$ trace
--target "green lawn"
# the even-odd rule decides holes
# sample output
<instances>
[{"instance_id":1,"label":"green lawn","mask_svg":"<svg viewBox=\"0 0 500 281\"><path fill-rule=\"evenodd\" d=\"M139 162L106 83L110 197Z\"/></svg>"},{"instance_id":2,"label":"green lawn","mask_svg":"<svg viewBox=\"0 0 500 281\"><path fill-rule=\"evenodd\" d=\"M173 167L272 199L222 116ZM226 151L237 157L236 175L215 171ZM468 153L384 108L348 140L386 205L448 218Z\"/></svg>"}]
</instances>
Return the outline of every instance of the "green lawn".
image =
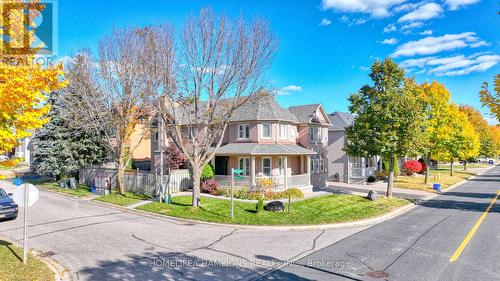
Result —
<instances>
[{"instance_id":1,"label":"green lawn","mask_svg":"<svg viewBox=\"0 0 500 281\"><path fill-rule=\"evenodd\" d=\"M92 194L89 187L84 185L79 185L79 187L75 189L67 189L59 188L58 183L56 182L46 182L44 183L36 185L38 186L38 187L57 192L71 195L79 197L87 197L92 195Z\"/></svg>"},{"instance_id":2,"label":"green lawn","mask_svg":"<svg viewBox=\"0 0 500 281\"><path fill-rule=\"evenodd\" d=\"M173 197L173 204L169 205L163 203L155 202L138 207L138 209L155 213L176 217L206 221L215 222L254 225L305 225L320 224L353 221L373 217L380 215L409 203L407 200L394 198L392 199L382 198L373 202L360 196L332 194L291 203L291 212L274 212L262 211L256 214L255 209L256 204L235 201L235 220L230 219L230 200L202 197L201 200L202 207L198 208L191 208L191 196L183 196Z\"/></svg>"},{"instance_id":3,"label":"green lawn","mask_svg":"<svg viewBox=\"0 0 500 281\"><path fill-rule=\"evenodd\" d=\"M149 197L145 195L128 192L127 193L126 191L124 195L114 192L110 194L98 197L95 200L109 203L122 206L125 206L137 203L143 200L149 199Z\"/></svg>"},{"instance_id":4,"label":"green lawn","mask_svg":"<svg viewBox=\"0 0 500 281\"><path fill-rule=\"evenodd\" d=\"M54 280L54 274L47 266L44 262L30 255L29 254L27 266L22 263L22 249L17 247L6 241L0 240L0 280L5 281L17 281L48 280Z\"/></svg>"}]
</instances>

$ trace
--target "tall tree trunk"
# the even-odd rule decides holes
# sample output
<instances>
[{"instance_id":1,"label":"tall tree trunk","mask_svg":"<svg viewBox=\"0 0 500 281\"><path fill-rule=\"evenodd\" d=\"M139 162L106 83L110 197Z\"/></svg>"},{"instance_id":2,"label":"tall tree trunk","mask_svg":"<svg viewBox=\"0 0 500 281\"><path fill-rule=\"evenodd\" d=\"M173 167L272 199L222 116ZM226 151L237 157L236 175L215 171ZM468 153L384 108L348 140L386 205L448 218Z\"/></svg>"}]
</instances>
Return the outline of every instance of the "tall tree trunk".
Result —
<instances>
[{"instance_id":1,"label":"tall tree trunk","mask_svg":"<svg viewBox=\"0 0 500 281\"><path fill-rule=\"evenodd\" d=\"M453 157L450 161L450 176L453 176L454 174L454 161Z\"/></svg>"},{"instance_id":2,"label":"tall tree trunk","mask_svg":"<svg viewBox=\"0 0 500 281\"><path fill-rule=\"evenodd\" d=\"M195 207L199 207L200 205L200 194L201 174L202 168L201 166L197 164L191 163L190 168L193 183L192 202L192 206Z\"/></svg>"},{"instance_id":3,"label":"tall tree trunk","mask_svg":"<svg viewBox=\"0 0 500 281\"><path fill-rule=\"evenodd\" d=\"M393 197L392 196L392 190L394 179L394 157L389 157L389 178L387 188L386 196L389 198Z\"/></svg>"},{"instance_id":4,"label":"tall tree trunk","mask_svg":"<svg viewBox=\"0 0 500 281\"><path fill-rule=\"evenodd\" d=\"M430 161L431 153L429 152L425 158L426 167L425 176L425 184L428 184L429 180L430 168Z\"/></svg>"},{"instance_id":5,"label":"tall tree trunk","mask_svg":"<svg viewBox=\"0 0 500 281\"><path fill-rule=\"evenodd\" d=\"M123 195L125 191L124 188L124 175L126 167L125 158L125 149L124 144L120 144L120 148L118 158L118 163L116 179L116 188L119 193Z\"/></svg>"},{"instance_id":6,"label":"tall tree trunk","mask_svg":"<svg viewBox=\"0 0 500 281\"><path fill-rule=\"evenodd\" d=\"M467 169L467 160L464 160L464 171L468 170Z\"/></svg>"}]
</instances>

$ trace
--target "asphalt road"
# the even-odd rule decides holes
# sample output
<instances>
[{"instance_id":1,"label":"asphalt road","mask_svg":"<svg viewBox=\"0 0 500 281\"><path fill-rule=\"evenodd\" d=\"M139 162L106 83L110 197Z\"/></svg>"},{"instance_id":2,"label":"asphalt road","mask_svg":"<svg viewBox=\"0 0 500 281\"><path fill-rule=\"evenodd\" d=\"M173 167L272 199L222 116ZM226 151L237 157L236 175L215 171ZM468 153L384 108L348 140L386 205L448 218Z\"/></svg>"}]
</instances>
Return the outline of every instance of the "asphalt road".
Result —
<instances>
[{"instance_id":1,"label":"asphalt road","mask_svg":"<svg viewBox=\"0 0 500 281\"><path fill-rule=\"evenodd\" d=\"M291 264L262 277L261 280L406 280L414 280L462 280L467 281L500 280L500 197L491 207L467 245L456 261L451 262L450 258L476 223L488 208L500 187L500 165L449 192L424 202L404 215L366 229L311 254Z\"/></svg>"},{"instance_id":2,"label":"asphalt road","mask_svg":"<svg viewBox=\"0 0 500 281\"><path fill-rule=\"evenodd\" d=\"M40 195L40 200L29 209L29 246L56 260L69 269L77 280L241 280L250 279L282 264L288 260L299 258L351 235L368 227L367 226L341 229L296 231L282 230L246 229L183 222L127 212L88 201L42 191ZM17 220L0 222L0 236L22 243L22 212ZM8 184L0 180L0 186Z\"/></svg>"}]
</instances>

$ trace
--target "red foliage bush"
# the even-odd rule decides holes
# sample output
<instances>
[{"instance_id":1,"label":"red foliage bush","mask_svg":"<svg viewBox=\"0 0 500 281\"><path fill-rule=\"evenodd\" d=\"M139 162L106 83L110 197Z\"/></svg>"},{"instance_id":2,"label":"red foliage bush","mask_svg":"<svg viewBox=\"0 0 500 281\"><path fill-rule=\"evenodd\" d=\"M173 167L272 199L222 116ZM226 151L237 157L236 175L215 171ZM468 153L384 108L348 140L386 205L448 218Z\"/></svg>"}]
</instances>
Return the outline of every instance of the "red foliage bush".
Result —
<instances>
[{"instance_id":1,"label":"red foliage bush","mask_svg":"<svg viewBox=\"0 0 500 281\"><path fill-rule=\"evenodd\" d=\"M420 162L420 163L422 167L420 171L417 173L421 174L424 174L426 170L427 166L424 160L423 159L419 159L418 162Z\"/></svg>"},{"instance_id":2,"label":"red foliage bush","mask_svg":"<svg viewBox=\"0 0 500 281\"><path fill-rule=\"evenodd\" d=\"M416 160L409 160L405 162L404 165L403 164L405 170L410 171L414 173L419 173L422 169L422 163Z\"/></svg>"},{"instance_id":3,"label":"red foliage bush","mask_svg":"<svg viewBox=\"0 0 500 281\"><path fill-rule=\"evenodd\" d=\"M209 179L202 183L201 187L201 191L202 193L206 193L214 195L217 193L218 186L219 186L218 182L214 179Z\"/></svg>"}]
</instances>

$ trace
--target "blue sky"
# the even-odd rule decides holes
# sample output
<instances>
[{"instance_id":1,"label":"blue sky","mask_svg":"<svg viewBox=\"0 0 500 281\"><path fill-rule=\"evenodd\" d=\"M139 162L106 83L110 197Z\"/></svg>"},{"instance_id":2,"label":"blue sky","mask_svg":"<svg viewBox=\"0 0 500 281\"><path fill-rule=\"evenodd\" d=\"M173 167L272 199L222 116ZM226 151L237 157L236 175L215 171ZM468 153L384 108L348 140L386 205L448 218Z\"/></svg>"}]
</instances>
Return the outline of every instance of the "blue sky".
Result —
<instances>
[{"instance_id":1,"label":"blue sky","mask_svg":"<svg viewBox=\"0 0 500 281\"><path fill-rule=\"evenodd\" d=\"M267 18L279 40L279 49L272 67L266 74L274 87L282 89L279 101L284 106L308 103L322 103L328 111L347 111L348 104L347 97L369 81L368 69L375 59L391 56L408 70L408 76L415 76L419 82L437 80L445 84L452 93L452 100L457 103L466 103L480 109L478 92L483 81L492 82L494 75L500 72L500 15L495 13L500 10L498 0L436 0L432 1L378 0L331 0L275 1L257 0L199 1L165 0L79 1L59 0L59 57L70 55L83 48L95 49L100 37L115 27L140 26L159 23L168 20L179 28L187 15L198 13L201 7L212 7L215 12L233 16L243 15L247 18L258 16Z\"/></svg>"}]
</instances>

